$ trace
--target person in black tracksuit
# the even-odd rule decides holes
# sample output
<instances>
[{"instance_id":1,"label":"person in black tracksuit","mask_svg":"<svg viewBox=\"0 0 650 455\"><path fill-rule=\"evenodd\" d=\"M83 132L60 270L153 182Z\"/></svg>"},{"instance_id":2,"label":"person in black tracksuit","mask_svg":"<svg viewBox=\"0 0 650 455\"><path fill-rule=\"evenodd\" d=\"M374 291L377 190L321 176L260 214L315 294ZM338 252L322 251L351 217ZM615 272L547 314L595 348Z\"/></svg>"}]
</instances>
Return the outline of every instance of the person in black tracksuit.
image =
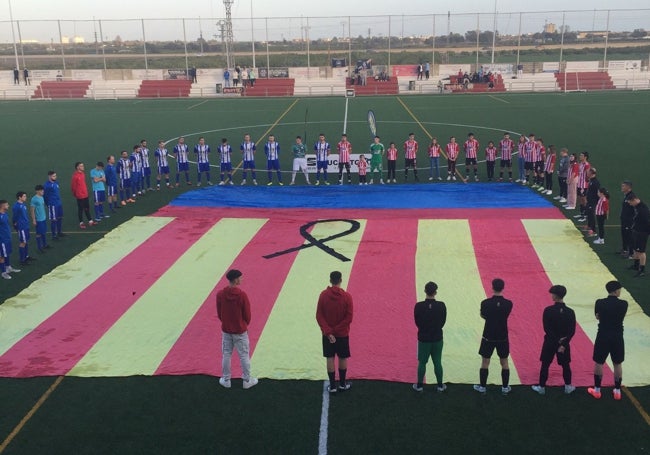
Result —
<instances>
[{"instance_id":1,"label":"person in black tracksuit","mask_svg":"<svg viewBox=\"0 0 650 455\"><path fill-rule=\"evenodd\" d=\"M632 190L632 182L627 180L622 182L621 187L624 197L622 204L620 216L622 245L621 254L624 258L631 257L634 253L634 245L632 233L632 228L635 212L634 208L628 202L636 197Z\"/></svg>"},{"instance_id":2,"label":"person in black tracksuit","mask_svg":"<svg viewBox=\"0 0 650 455\"><path fill-rule=\"evenodd\" d=\"M557 358L557 363L563 368L564 390L565 394L569 394L576 390L572 383L572 372L570 366L571 359L570 350L570 342L575 333L576 327L576 321L575 312L564 303L563 299L567 292L566 288L561 285L553 285L549 291L555 304L545 307L543 314L543 324L545 335L540 356L541 366L538 385L532 386L533 390L541 395L545 395L545 388L550 366L554 358Z\"/></svg>"},{"instance_id":3,"label":"person in black tracksuit","mask_svg":"<svg viewBox=\"0 0 650 455\"><path fill-rule=\"evenodd\" d=\"M596 168L589 168L589 176L588 187L586 192L587 208L586 206L587 224L589 231L588 236L596 236L596 226L595 209L599 199L598 190L600 187L600 183L596 176Z\"/></svg>"},{"instance_id":4,"label":"person in black tracksuit","mask_svg":"<svg viewBox=\"0 0 650 455\"><path fill-rule=\"evenodd\" d=\"M437 292L437 284L433 282L428 282L425 286L425 292L426 296L425 300L417 303L414 308L414 317L415 323L418 329L418 360L417 383L413 385L413 389L418 392L422 392L428 359L431 358L434 364L434 371L437 382L437 392L443 392L447 389L443 381L443 369L441 360L441 356L443 347L443 328L445 324L447 315L445 303L435 299Z\"/></svg>"},{"instance_id":5,"label":"person in black tracksuit","mask_svg":"<svg viewBox=\"0 0 650 455\"><path fill-rule=\"evenodd\" d=\"M638 271L634 277L641 277L645 276L646 257L646 250L648 238L650 235L650 208L636 196L629 200L629 204L635 209L635 213L632 228L634 243L634 264L631 268Z\"/></svg>"}]
</instances>

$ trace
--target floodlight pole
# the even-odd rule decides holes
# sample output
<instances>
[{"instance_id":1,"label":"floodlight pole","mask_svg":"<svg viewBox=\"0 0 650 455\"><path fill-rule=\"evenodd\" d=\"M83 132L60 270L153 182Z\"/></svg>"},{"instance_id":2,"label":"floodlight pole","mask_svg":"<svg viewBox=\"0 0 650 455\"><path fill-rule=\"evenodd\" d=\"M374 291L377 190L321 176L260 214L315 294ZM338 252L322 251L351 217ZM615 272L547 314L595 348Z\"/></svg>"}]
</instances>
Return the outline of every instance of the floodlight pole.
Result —
<instances>
[{"instance_id":1,"label":"floodlight pole","mask_svg":"<svg viewBox=\"0 0 650 455\"><path fill-rule=\"evenodd\" d=\"M491 54L491 62L492 66L494 64L495 50L496 39L497 17L497 0L495 0L494 5L493 29L492 51Z\"/></svg>"},{"instance_id":2,"label":"floodlight pole","mask_svg":"<svg viewBox=\"0 0 650 455\"><path fill-rule=\"evenodd\" d=\"M233 68L235 63L234 60L234 55L232 55L234 50L234 44L232 20L232 14L231 10L234 0L223 0L225 8L226 17L225 24L225 41L226 47L225 51L226 55L226 64L227 68Z\"/></svg>"},{"instance_id":3,"label":"floodlight pole","mask_svg":"<svg viewBox=\"0 0 650 455\"><path fill-rule=\"evenodd\" d=\"M20 67L19 63L17 47L14 26L12 8L11 4L11 0L8 0L10 18L12 35L14 51L16 68L19 69Z\"/></svg>"}]
</instances>

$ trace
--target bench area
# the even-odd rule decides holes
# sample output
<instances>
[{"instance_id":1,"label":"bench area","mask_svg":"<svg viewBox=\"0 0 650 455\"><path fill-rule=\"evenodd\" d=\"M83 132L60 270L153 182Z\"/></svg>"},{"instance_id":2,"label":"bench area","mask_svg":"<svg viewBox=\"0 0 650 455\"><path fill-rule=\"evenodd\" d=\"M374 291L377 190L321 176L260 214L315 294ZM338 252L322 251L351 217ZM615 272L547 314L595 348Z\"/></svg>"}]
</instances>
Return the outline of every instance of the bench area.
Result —
<instances>
[{"instance_id":1,"label":"bench area","mask_svg":"<svg viewBox=\"0 0 650 455\"><path fill-rule=\"evenodd\" d=\"M569 90L569 91L584 90L609 90L616 89L608 73L606 72L568 72L566 73L556 73L555 76L559 86L562 91Z\"/></svg>"},{"instance_id":2,"label":"bench area","mask_svg":"<svg viewBox=\"0 0 650 455\"><path fill-rule=\"evenodd\" d=\"M366 85L361 85L351 84L349 79L346 80L346 89L355 89L355 96L374 95L395 95L399 94L398 77L394 77L387 81L381 81L368 77Z\"/></svg>"},{"instance_id":3,"label":"bench area","mask_svg":"<svg viewBox=\"0 0 650 455\"><path fill-rule=\"evenodd\" d=\"M187 80L143 80L138 90L137 97L140 98L176 98L189 97L191 86L191 81Z\"/></svg>"},{"instance_id":4,"label":"bench area","mask_svg":"<svg viewBox=\"0 0 650 455\"><path fill-rule=\"evenodd\" d=\"M84 98L90 86L91 82L90 80L77 80L73 81L44 81L39 84L32 96L33 99L76 98Z\"/></svg>"},{"instance_id":5,"label":"bench area","mask_svg":"<svg viewBox=\"0 0 650 455\"><path fill-rule=\"evenodd\" d=\"M244 90L243 96L254 97L293 96L295 87L295 79L291 78L270 78L268 79L256 79L254 86L247 85Z\"/></svg>"}]
</instances>

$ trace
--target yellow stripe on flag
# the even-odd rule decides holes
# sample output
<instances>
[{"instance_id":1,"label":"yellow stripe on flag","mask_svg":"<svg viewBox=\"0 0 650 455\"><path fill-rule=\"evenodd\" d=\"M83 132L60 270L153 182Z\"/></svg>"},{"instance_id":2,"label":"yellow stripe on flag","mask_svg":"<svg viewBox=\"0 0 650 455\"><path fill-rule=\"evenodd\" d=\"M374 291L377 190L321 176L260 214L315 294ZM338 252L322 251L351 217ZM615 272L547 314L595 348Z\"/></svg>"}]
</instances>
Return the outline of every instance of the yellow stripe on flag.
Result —
<instances>
[{"instance_id":1,"label":"yellow stripe on flag","mask_svg":"<svg viewBox=\"0 0 650 455\"><path fill-rule=\"evenodd\" d=\"M550 280L555 284L561 284L567 287L566 303L575 311L577 321L590 339L595 340L598 322L594 314L595 300L606 297L605 283L616 279L586 242L570 220L524 220L523 224ZM650 376L650 365L647 360L650 356L650 344L647 337L650 332L650 320L630 294L623 288L621 298L628 301L628 309L624 324L624 335L626 352L623 378L626 386L637 386L646 385Z\"/></svg>"},{"instance_id":2,"label":"yellow stripe on flag","mask_svg":"<svg viewBox=\"0 0 650 455\"><path fill-rule=\"evenodd\" d=\"M355 233L327 242L329 246L352 260L348 262L343 262L314 247L303 249L298 253L257 344L252 360L252 372L258 376L276 379L326 379L325 362L322 355L321 333L315 318L319 294L329 285L329 273L337 269L343 276L342 288L346 288L357 250L365 228L365 221L360 220L361 226ZM311 233L317 239L336 234L350 228L349 224L340 222L317 224Z\"/></svg>"},{"instance_id":3,"label":"yellow stripe on flag","mask_svg":"<svg viewBox=\"0 0 650 455\"><path fill-rule=\"evenodd\" d=\"M462 383L477 383L480 358L478 352L483 326L483 320L480 316L480 303L486 296L480 277L473 247L469 225L466 220L420 220L418 230L416 265L416 281L418 300L425 299L424 288L427 281L433 281L438 284L437 300L445 302L447 309L447 321L444 329L444 344L442 358L445 382ZM436 383L432 365L430 361L427 367L427 383ZM510 384L519 384L519 378L515 369L511 362ZM500 375L492 374L492 381L500 382Z\"/></svg>"},{"instance_id":4,"label":"yellow stripe on flag","mask_svg":"<svg viewBox=\"0 0 650 455\"><path fill-rule=\"evenodd\" d=\"M223 219L217 223L184 253L167 271L113 326L78 363L68 374L75 376L124 376L137 374L152 375L177 340L189 322L241 251L265 223L265 219Z\"/></svg>"}]
</instances>

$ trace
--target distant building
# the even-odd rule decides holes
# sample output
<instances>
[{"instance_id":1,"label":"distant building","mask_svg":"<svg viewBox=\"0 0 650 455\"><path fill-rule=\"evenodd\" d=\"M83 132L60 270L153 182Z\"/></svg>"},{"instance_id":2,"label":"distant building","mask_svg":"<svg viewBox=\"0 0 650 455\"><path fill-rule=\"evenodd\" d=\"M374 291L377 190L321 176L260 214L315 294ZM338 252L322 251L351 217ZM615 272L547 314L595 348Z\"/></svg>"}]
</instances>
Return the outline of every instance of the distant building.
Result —
<instances>
[{"instance_id":1,"label":"distant building","mask_svg":"<svg viewBox=\"0 0 650 455\"><path fill-rule=\"evenodd\" d=\"M77 36L71 37L63 35L61 39L61 43L64 44L84 44L85 42L85 38L81 36Z\"/></svg>"},{"instance_id":2,"label":"distant building","mask_svg":"<svg viewBox=\"0 0 650 455\"><path fill-rule=\"evenodd\" d=\"M609 32L607 31L578 31L577 34L577 38L578 40L591 38L592 37L601 37L603 38L607 36Z\"/></svg>"},{"instance_id":3,"label":"distant building","mask_svg":"<svg viewBox=\"0 0 650 455\"><path fill-rule=\"evenodd\" d=\"M557 32L556 24L552 23L546 23L544 27L544 33L551 34L553 34Z\"/></svg>"}]
</instances>

